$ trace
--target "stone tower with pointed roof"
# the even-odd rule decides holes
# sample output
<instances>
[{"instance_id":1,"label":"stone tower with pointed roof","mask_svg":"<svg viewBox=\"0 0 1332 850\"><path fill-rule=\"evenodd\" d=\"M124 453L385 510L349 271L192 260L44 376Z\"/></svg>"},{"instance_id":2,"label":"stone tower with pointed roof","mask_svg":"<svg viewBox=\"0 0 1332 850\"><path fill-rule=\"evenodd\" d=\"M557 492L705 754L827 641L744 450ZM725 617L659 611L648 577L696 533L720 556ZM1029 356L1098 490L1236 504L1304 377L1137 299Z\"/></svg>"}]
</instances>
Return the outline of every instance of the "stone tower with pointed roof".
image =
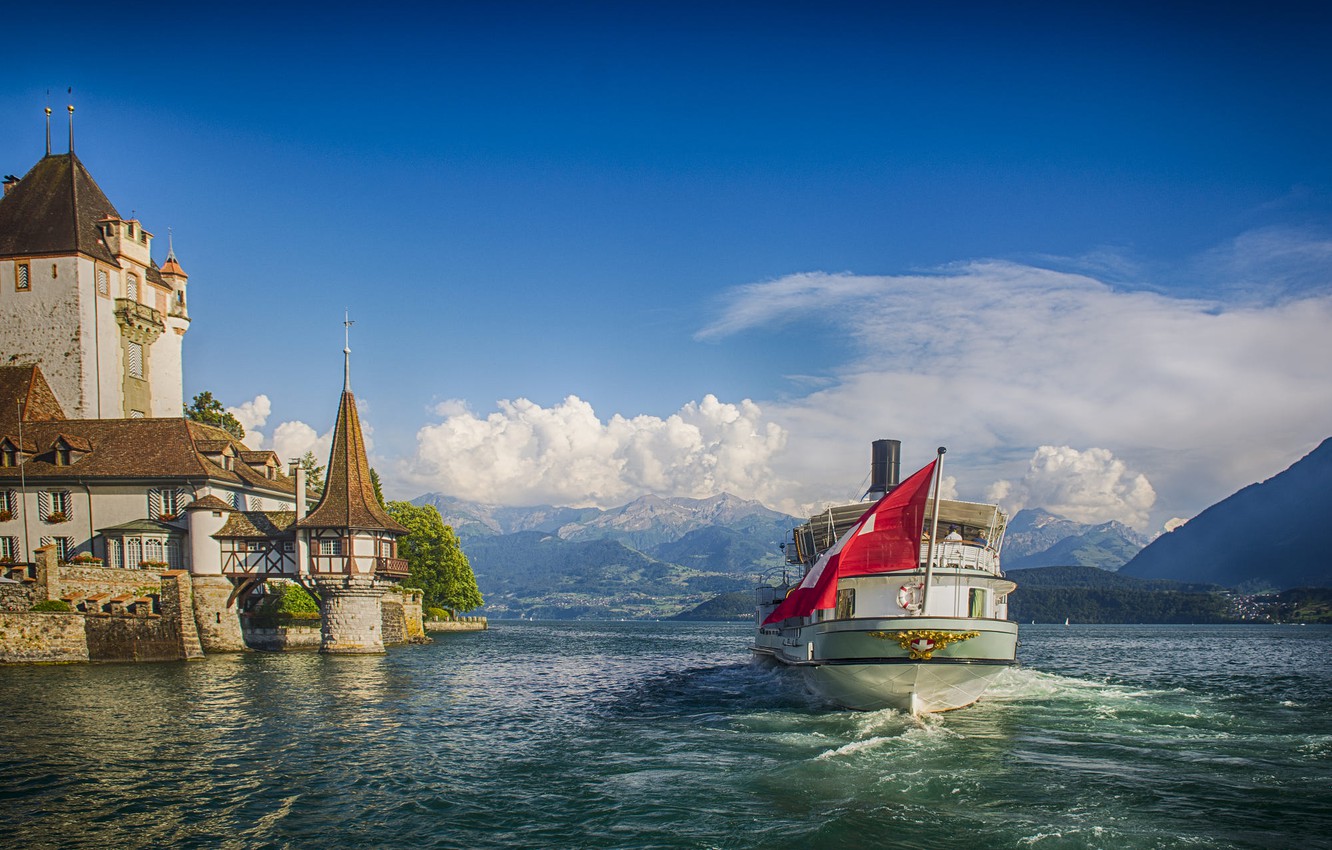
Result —
<instances>
[{"instance_id":1,"label":"stone tower with pointed roof","mask_svg":"<svg viewBox=\"0 0 1332 850\"><path fill-rule=\"evenodd\" d=\"M397 556L397 540L409 532L382 508L374 492L362 430L349 379L349 348L345 348L344 383L323 494L315 509L296 522L302 547L308 550L309 572L320 598L322 627L321 650L333 653L375 653L384 652L381 599L390 586L408 575L408 564Z\"/></svg>"},{"instance_id":2,"label":"stone tower with pointed roof","mask_svg":"<svg viewBox=\"0 0 1332 850\"><path fill-rule=\"evenodd\" d=\"M6 176L0 206L0 365L38 364L67 415L75 419L180 417L183 403L182 342L190 321L186 308L187 276L172 252L160 269L151 257L152 237L136 219L124 220L73 151L63 154L48 153L21 178Z\"/></svg>"}]
</instances>

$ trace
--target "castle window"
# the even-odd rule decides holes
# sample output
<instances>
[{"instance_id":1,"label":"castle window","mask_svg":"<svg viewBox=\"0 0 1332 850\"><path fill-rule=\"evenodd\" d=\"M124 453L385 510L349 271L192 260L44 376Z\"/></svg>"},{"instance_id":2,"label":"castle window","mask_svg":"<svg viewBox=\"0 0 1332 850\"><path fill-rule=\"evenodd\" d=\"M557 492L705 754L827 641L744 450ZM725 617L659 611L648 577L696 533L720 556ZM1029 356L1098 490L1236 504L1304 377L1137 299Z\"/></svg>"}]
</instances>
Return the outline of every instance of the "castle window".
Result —
<instances>
[{"instance_id":1,"label":"castle window","mask_svg":"<svg viewBox=\"0 0 1332 850\"><path fill-rule=\"evenodd\" d=\"M108 272L103 269L99 269L96 276L97 286L98 295L109 296L109 279Z\"/></svg>"},{"instance_id":2,"label":"castle window","mask_svg":"<svg viewBox=\"0 0 1332 850\"><path fill-rule=\"evenodd\" d=\"M127 298L137 302L139 298L138 277L133 274L127 275L126 286Z\"/></svg>"},{"instance_id":3,"label":"castle window","mask_svg":"<svg viewBox=\"0 0 1332 850\"><path fill-rule=\"evenodd\" d=\"M54 546L58 559L63 562L67 561L67 557L72 547L72 538L66 537L39 537L39 544L41 547Z\"/></svg>"},{"instance_id":4,"label":"castle window","mask_svg":"<svg viewBox=\"0 0 1332 850\"><path fill-rule=\"evenodd\" d=\"M70 521L73 517L71 495L69 490L44 490L38 492L38 511L43 520L49 523L58 523Z\"/></svg>"},{"instance_id":5,"label":"castle window","mask_svg":"<svg viewBox=\"0 0 1332 850\"><path fill-rule=\"evenodd\" d=\"M18 538L11 536L0 536L0 561L5 561L12 562L18 560Z\"/></svg>"},{"instance_id":6,"label":"castle window","mask_svg":"<svg viewBox=\"0 0 1332 850\"><path fill-rule=\"evenodd\" d=\"M129 413L129 418L136 419L145 418L145 413L142 411L132 409Z\"/></svg>"},{"instance_id":7,"label":"castle window","mask_svg":"<svg viewBox=\"0 0 1332 850\"><path fill-rule=\"evenodd\" d=\"M320 554L325 555L341 555L341 539L334 539L326 539L319 541L320 549Z\"/></svg>"},{"instance_id":8,"label":"castle window","mask_svg":"<svg viewBox=\"0 0 1332 850\"><path fill-rule=\"evenodd\" d=\"M156 488L148 491L148 504L149 518L161 521L172 521L178 517L184 506L185 491L180 488Z\"/></svg>"},{"instance_id":9,"label":"castle window","mask_svg":"<svg viewBox=\"0 0 1332 850\"><path fill-rule=\"evenodd\" d=\"M10 490L0 490L0 521L7 521L16 517L17 511L17 506L16 491Z\"/></svg>"},{"instance_id":10,"label":"castle window","mask_svg":"<svg viewBox=\"0 0 1332 850\"><path fill-rule=\"evenodd\" d=\"M132 377L141 379L144 377L143 362L143 352L141 343L129 342L127 346L128 361L127 366L128 374Z\"/></svg>"},{"instance_id":11,"label":"castle window","mask_svg":"<svg viewBox=\"0 0 1332 850\"><path fill-rule=\"evenodd\" d=\"M30 266L26 263L18 263L16 266L16 272L15 285L16 291L30 291Z\"/></svg>"},{"instance_id":12,"label":"castle window","mask_svg":"<svg viewBox=\"0 0 1332 850\"><path fill-rule=\"evenodd\" d=\"M16 449L12 444L5 442L0 448L0 467L14 467L18 465L18 453Z\"/></svg>"},{"instance_id":13,"label":"castle window","mask_svg":"<svg viewBox=\"0 0 1332 850\"><path fill-rule=\"evenodd\" d=\"M70 466L71 454L69 447L62 443L58 443L54 453L56 466Z\"/></svg>"}]
</instances>

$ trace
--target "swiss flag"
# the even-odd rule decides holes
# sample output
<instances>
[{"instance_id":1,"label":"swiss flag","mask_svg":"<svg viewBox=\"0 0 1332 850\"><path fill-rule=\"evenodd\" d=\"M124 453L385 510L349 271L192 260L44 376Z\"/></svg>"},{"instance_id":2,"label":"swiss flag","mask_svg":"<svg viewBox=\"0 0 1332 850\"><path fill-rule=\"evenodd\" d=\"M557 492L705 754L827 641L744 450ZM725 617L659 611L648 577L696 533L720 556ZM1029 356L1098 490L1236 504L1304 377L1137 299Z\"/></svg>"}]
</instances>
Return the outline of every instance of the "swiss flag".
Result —
<instances>
[{"instance_id":1,"label":"swiss flag","mask_svg":"<svg viewBox=\"0 0 1332 850\"><path fill-rule=\"evenodd\" d=\"M803 617L818 609L835 608L837 584L840 577L909 570L919 567L919 551L927 497L937 459L909 477L867 510L853 527L822 555L797 588L793 589L765 621L764 625L794 617Z\"/></svg>"}]
</instances>

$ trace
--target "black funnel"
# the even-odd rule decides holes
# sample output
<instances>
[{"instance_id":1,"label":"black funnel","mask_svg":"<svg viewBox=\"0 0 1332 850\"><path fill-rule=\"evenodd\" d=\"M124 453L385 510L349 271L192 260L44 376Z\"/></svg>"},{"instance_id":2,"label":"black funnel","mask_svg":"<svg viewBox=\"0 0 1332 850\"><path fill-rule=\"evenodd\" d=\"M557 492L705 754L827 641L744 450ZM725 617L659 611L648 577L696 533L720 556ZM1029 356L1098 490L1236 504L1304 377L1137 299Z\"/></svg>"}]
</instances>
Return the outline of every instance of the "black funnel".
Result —
<instances>
[{"instance_id":1,"label":"black funnel","mask_svg":"<svg viewBox=\"0 0 1332 850\"><path fill-rule=\"evenodd\" d=\"M872 442L872 454L869 495L882 495L898 485L900 481L900 454L901 442L897 440L880 439Z\"/></svg>"}]
</instances>

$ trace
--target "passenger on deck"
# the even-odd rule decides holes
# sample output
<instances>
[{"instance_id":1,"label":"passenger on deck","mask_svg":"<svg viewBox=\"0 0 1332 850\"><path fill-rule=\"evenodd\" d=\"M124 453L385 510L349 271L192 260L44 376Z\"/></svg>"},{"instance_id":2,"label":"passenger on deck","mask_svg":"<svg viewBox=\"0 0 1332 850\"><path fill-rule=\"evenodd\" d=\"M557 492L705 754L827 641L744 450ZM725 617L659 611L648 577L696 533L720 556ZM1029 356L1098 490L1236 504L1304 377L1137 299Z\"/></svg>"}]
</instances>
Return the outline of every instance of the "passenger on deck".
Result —
<instances>
[{"instance_id":1,"label":"passenger on deck","mask_svg":"<svg viewBox=\"0 0 1332 850\"><path fill-rule=\"evenodd\" d=\"M944 539L947 541L959 541L963 540L956 526L951 526L948 534Z\"/></svg>"}]
</instances>

